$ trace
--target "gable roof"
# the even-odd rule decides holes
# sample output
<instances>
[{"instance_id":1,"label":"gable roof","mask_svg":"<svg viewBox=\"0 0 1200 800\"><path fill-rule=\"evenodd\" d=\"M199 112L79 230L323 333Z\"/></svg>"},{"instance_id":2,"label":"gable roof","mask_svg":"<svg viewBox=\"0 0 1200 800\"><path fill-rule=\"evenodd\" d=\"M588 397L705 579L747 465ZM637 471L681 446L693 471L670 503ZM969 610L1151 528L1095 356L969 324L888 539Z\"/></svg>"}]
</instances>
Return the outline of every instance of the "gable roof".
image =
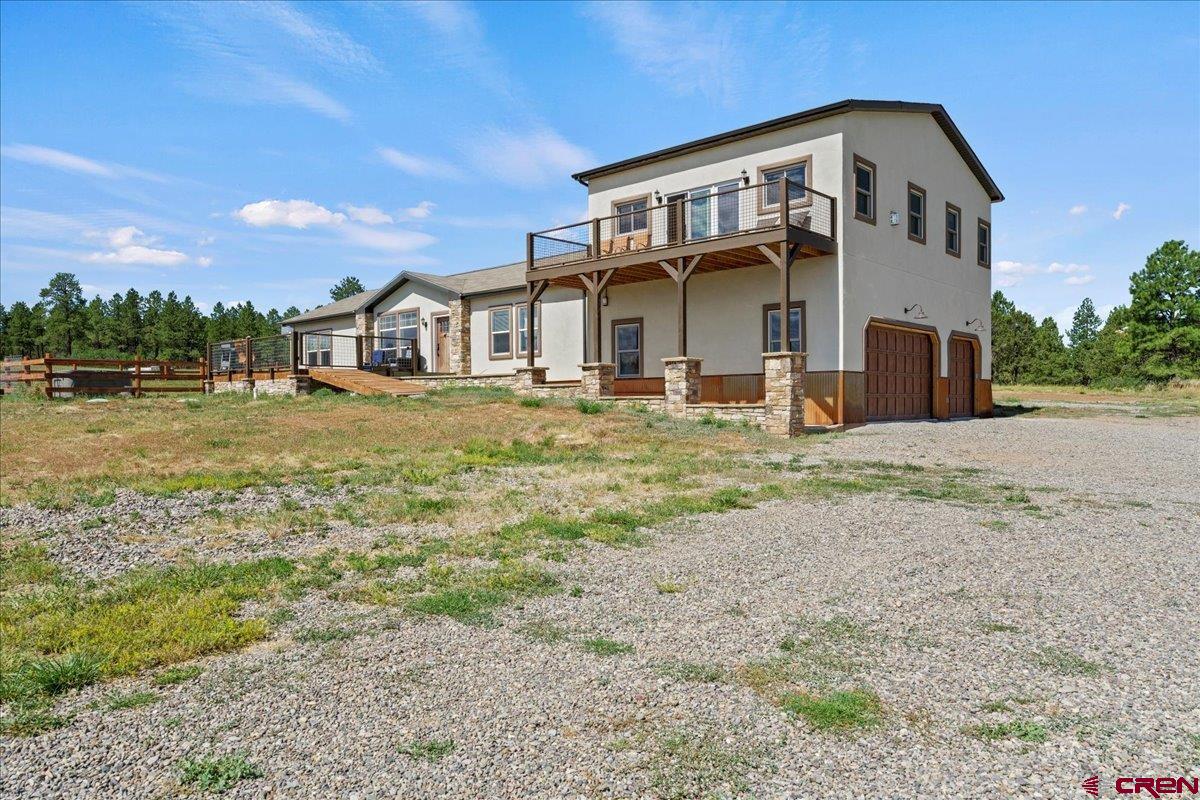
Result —
<instances>
[{"instance_id":1,"label":"gable roof","mask_svg":"<svg viewBox=\"0 0 1200 800\"><path fill-rule=\"evenodd\" d=\"M838 102L770 120L609 164L574 174L573 178L586 186L591 179L778 130L854 111L878 111L931 114L994 203L1002 201L1004 196L964 137L941 104L892 101L847 99Z\"/></svg>"},{"instance_id":2,"label":"gable roof","mask_svg":"<svg viewBox=\"0 0 1200 800\"><path fill-rule=\"evenodd\" d=\"M403 270L379 288L359 293L341 300L318 307L282 321L284 325L322 319L369 310L406 281L418 282L445 291L456 298L524 288L526 263L523 261L494 267L484 268L448 275L439 275Z\"/></svg>"}]
</instances>

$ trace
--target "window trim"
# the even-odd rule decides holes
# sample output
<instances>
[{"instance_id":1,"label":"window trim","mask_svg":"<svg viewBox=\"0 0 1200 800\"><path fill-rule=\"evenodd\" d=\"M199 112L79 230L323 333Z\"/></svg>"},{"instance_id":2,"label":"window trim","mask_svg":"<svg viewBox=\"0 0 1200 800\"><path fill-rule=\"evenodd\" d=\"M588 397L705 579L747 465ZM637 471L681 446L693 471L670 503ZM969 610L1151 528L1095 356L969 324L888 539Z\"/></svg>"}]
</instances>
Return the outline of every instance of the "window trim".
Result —
<instances>
[{"instance_id":1,"label":"window trim","mask_svg":"<svg viewBox=\"0 0 1200 800\"><path fill-rule=\"evenodd\" d=\"M805 188L804 197L799 200L788 202L788 209L809 206L813 201L812 194L806 190L811 187L813 172L813 157L811 153L803 156L792 158L785 161L759 166L757 170L759 189L756 193L757 214L763 216L779 213L779 203L765 204L766 185L765 173L774 171L784 170L805 164Z\"/></svg>"},{"instance_id":2,"label":"window trim","mask_svg":"<svg viewBox=\"0 0 1200 800\"><path fill-rule=\"evenodd\" d=\"M639 379L644 377L645 366L644 351L644 336L645 330L644 317L613 319L610 324L611 350L611 356L614 367L614 373L615 379ZM637 375L621 375L617 347L617 330L618 326L636 324L639 328L638 342L638 363L639 369Z\"/></svg>"},{"instance_id":3,"label":"window trim","mask_svg":"<svg viewBox=\"0 0 1200 800\"><path fill-rule=\"evenodd\" d=\"M516 349L516 357L528 356L528 349L520 349L520 328L518 319L519 309L525 309L528 305L527 301L513 304L512 328L513 332L513 344ZM534 305L536 342L535 357L542 357L542 343L544 338L542 334L542 301L538 300Z\"/></svg>"},{"instance_id":4,"label":"window trim","mask_svg":"<svg viewBox=\"0 0 1200 800\"><path fill-rule=\"evenodd\" d=\"M612 236L628 236L646 232L650 230L650 217L652 205L652 195L647 193L614 200L610 203L610 209L613 220ZM644 227L632 227L630 231L622 232L619 229L621 213L617 210L618 206L637 202L645 201L646 205L645 214L646 223ZM631 215L640 212L630 212Z\"/></svg>"},{"instance_id":5,"label":"window trim","mask_svg":"<svg viewBox=\"0 0 1200 800\"><path fill-rule=\"evenodd\" d=\"M312 366L321 367L332 366L332 345L333 327L311 330L301 332L301 337L316 336L330 336L328 350L319 347L313 351L307 348L308 340L304 339L305 366ZM328 352L330 356L328 364L313 363L308 363L308 353L318 353L318 362L320 352Z\"/></svg>"},{"instance_id":6,"label":"window trim","mask_svg":"<svg viewBox=\"0 0 1200 800\"><path fill-rule=\"evenodd\" d=\"M488 307L488 348L489 360L510 360L514 358L515 345L513 303L499 304ZM509 347L507 351L494 351L494 336L504 332L494 330L493 320L495 313L503 310L509 310L509 320L508 331L509 339Z\"/></svg>"},{"instance_id":7,"label":"window trim","mask_svg":"<svg viewBox=\"0 0 1200 800\"><path fill-rule=\"evenodd\" d=\"M991 269L992 259L992 249L991 226L990 222L980 217L977 220L977 265L987 269ZM979 231L986 228L987 234L987 242L986 246L987 252L987 259L979 259Z\"/></svg>"},{"instance_id":8,"label":"window trim","mask_svg":"<svg viewBox=\"0 0 1200 800\"><path fill-rule=\"evenodd\" d=\"M877 182L878 172L876 164L858 154L854 154L851 173L852 187L851 196L853 200L854 218L872 225L877 225L877 205L878 191ZM867 216L860 213L857 208L858 189L856 171L861 166L867 168L871 174L871 189L870 193L871 203L871 215Z\"/></svg>"},{"instance_id":9,"label":"window trim","mask_svg":"<svg viewBox=\"0 0 1200 800\"><path fill-rule=\"evenodd\" d=\"M925 189L910 181L907 184L905 217L908 240L924 245L927 243L928 225L928 197ZM914 236L912 232L912 222L911 199L913 194L918 194L921 198L921 237Z\"/></svg>"},{"instance_id":10,"label":"window trim","mask_svg":"<svg viewBox=\"0 0 1200 800\"><path fill-rule=\"evenodd\" d=\"M946 204L946 221L945 232L946 236L945 249L946 254L957 258L961 258L962 233L962 215L961 208L947 201ZM957 220L957 249L951 249L949 239L950 229L948 223L950 212L954 212Z\"/></svg>"},{"instance_id":11,"label":"window trim","mask_svg":"<svg viewBox=\"0 0 1200 800\"><path fill-rule=\"evenodd\" d=\"M800 342L801 352L807 352L807 313L805 300L795 300L789 302L789 317L791 310L800 309ZM762 353L765 354L769 352L769 312L779 310L781 304L777 302L764 304L762 308ZM784 343L781 339L781 348Z\"/></svg>"}]
</instances>

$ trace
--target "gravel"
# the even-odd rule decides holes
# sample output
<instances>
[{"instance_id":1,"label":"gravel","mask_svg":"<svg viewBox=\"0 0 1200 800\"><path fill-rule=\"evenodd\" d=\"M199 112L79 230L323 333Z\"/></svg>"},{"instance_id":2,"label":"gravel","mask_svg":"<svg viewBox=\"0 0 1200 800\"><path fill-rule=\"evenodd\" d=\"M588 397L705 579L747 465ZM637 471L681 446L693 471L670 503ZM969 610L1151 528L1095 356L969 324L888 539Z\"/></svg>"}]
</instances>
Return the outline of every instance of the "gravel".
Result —
<instances>
[{"instance_id":1,"label":"gravel","mask_svg":"<svg viewBox=\"0 0 1200 800\"><path fill-rule=\"evenodd\" d=\"M296 616L274 638L239 653L202 660L205 672L194 681L156 690L148 675L84 690L60 700L57 712L77 714L70 726L32 739L0 739L0 797L174 797L182 759L243 751L265 776L237 784L227 798L551 797L641 797L748 791L759 798L1076 797L1080 780L1097 773L1109 789L1115 775L1173 775L1199 771L1200 669L1194 650L1200 535L1198 418L1049 420L1015 419L868 426L817 444L819 456L982 467L984 479L1063 489L1037 494L1045 514L869 495L814 502L791 501L675 522L643 549L590 548L555 568L564 585L582 588L503 609L495 627L474 627L311 596L291 605ZM886 721L877 728L846 733L818 732L736 681L691 682L664 674L663 665L689 661L734 671L751 661L780 657L783 638L832 648L854 666L817 676L813 689L868 687L882 699ZM986 741L969 734L970 725L1028 720L1045 728L1045 742ZM110 692L149 688L164 695L156 704L112 713L92 706ZM433 761L405 755L400 748L431 740L453 740L454 750ZM580 647L580 640L602 636L634 646L630 654L599 656ZM297 631L340 626L355 638L329 642L296 641ZM850 635L821 634L829 620L850 621ZM683 585L680 592L657 591L664 579ZM686 757L670 743L694 744Z\"/></svg>"}]
</instances>

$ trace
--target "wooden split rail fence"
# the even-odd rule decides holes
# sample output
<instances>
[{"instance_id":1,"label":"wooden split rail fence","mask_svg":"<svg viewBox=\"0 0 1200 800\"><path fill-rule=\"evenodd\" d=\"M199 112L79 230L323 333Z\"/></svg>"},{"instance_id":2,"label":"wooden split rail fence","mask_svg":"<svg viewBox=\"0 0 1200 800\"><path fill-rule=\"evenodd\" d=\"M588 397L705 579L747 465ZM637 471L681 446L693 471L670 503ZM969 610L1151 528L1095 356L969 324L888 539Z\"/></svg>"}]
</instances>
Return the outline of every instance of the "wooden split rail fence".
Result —
<instances>
[{"instance_id":1,"label":"wooden split rail fence","mask_svg":"<svg viewBox=\"0 0 1200 800\"><path fill-rule=\"evenodd\" d=\"M131 359L58 358L48 353L42 358L4 360L4 382L6 387L16 382L45 393L48 398L59 396L122 394L138 397L154 393L203 393L206 365L204 361L177 361L135 358Z\"/></svg>"}]
</instances>

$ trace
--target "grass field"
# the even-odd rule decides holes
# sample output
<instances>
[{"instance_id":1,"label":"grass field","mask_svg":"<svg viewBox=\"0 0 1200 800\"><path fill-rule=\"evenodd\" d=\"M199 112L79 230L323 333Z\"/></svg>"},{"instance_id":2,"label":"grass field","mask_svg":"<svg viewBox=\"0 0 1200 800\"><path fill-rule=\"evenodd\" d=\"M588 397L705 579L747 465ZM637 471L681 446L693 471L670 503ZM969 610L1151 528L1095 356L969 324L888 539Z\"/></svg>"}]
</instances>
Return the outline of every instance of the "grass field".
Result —
<instances>
[{"instance_id":1,"label":"grass field","mask_svg":"<svg viewBox=\"0 0 1200 800\"><path fill-rule=\"evenodd\" d=\"M1099 388L1087 386L1063 386L1020 384L1009 385L993 384L993 399L1000 412L999 406L1035 408L1043 415L1070 415L1074 413L1094 414L1098 412L1152 416L1200 415L1200 381L1189 381L1181 384L1172 384L1160 387L1152 385L1123 388Z\"/></svg>"}]
</instances>

